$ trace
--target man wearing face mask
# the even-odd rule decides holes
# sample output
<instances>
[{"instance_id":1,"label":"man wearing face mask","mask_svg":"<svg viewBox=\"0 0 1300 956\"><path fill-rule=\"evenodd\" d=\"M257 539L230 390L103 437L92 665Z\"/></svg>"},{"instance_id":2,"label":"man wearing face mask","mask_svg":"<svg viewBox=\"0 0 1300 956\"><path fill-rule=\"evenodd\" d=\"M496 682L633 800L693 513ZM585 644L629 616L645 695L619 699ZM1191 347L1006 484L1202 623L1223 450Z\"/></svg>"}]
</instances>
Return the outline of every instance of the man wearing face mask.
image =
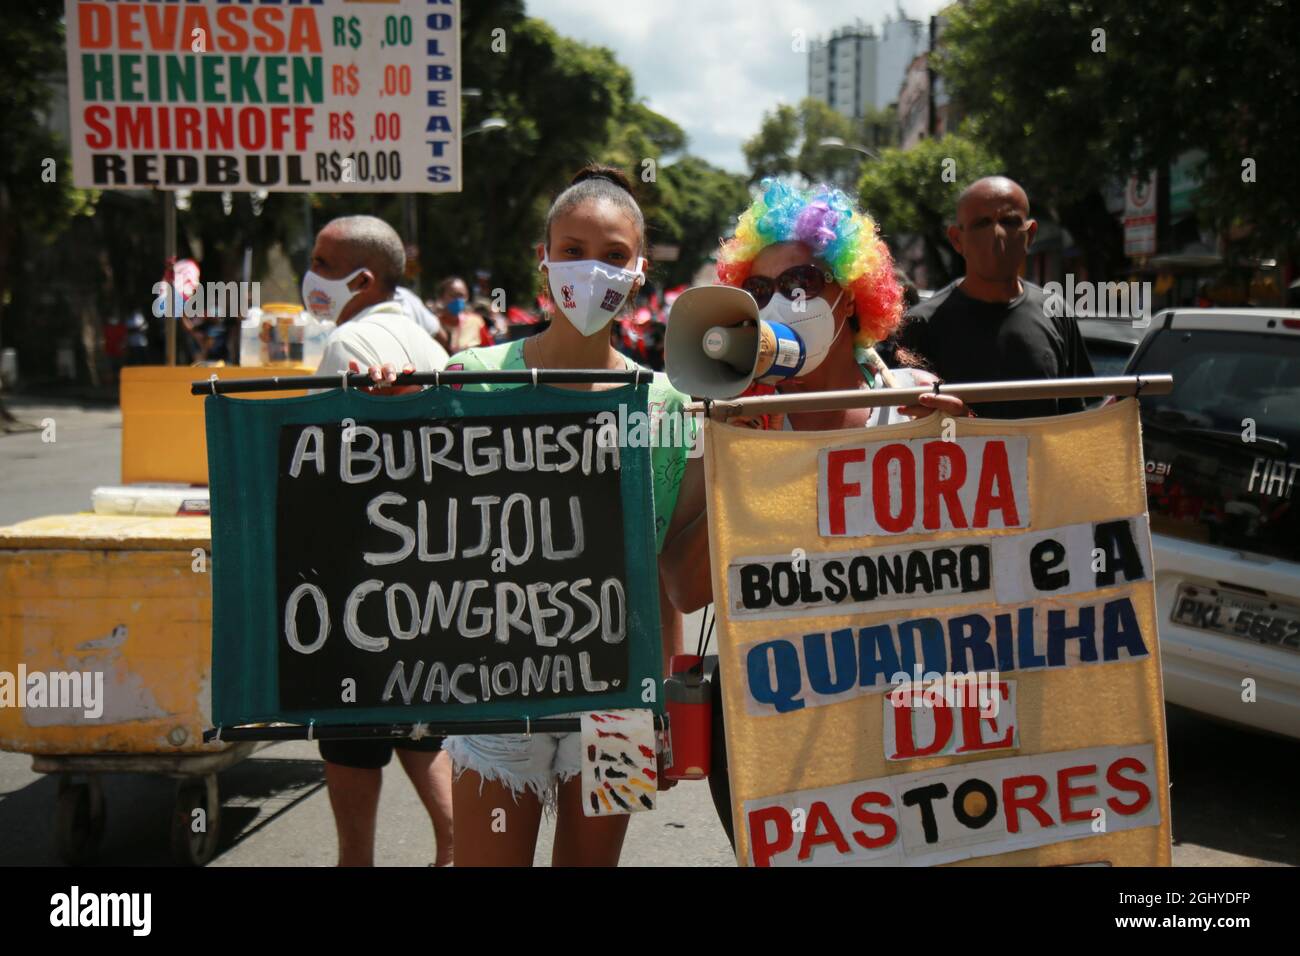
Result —
<instances>
[{"instance_id":1,"label":"man wearing face mask","mask_svg":"<svg viewBox=\"0 0 1300 956\"><path fill-rule=\"evenodd\" d=\"M336 218L319 231L312 253L311 267L301 283L304 306L317 318L337 322L337 327L327 340L318 375L390 365L400 369L410 366L417 371L441 370L447 362L447 353L414 321L398 297L397 289L405 267L405 252L398 234L384 221L365 215Z\"/></svg>"},{"instance_id":2,"label":"man wearing face mask","mask_svg":"<svg viewBox=\"0 0 1300 956\"><path fill-rule=\"evenodd\" d=\"M327 340L318 375L387 367L389 376L406 367L419 372L442 370L449 356L413 319L396 294L405 266L405 251L398 234L384 221L367 215L334 219L319 232L312 252L311 269L303 278L302 296L305 306L316 316L339 323ZM326 780L338 837L340 866L373 866L377 810L383 771L395 751L434 823L438 865L449 865L453 861L450 762L441 751L441 736L415 741L330 740L319 744L326 767Z\"/></svg>"},{"instance_id":3,"label":"man wearing face mask","mask_svg":"<svg viewBox=\"0 0 1300 956\"><path fill-rule=\"evenodd\" d=\"M940 377L951 384L980 381L1089 377L1094 373L1075 319L1047 306L1042 288L1022 280L1019 275L1038 226L1029 216L1029 202L1023 189L1012 180L1001 176L981 178L963 191L958 201L956 223L948 227L948 236L955 250L966 260L966 276L909 310L897 344L926 361ZM973 408L980 416L1002 418L1035 417L1081 411L1085 406L1084 399L1047 399L974 404Z\"/></svg>"}]
</instances>

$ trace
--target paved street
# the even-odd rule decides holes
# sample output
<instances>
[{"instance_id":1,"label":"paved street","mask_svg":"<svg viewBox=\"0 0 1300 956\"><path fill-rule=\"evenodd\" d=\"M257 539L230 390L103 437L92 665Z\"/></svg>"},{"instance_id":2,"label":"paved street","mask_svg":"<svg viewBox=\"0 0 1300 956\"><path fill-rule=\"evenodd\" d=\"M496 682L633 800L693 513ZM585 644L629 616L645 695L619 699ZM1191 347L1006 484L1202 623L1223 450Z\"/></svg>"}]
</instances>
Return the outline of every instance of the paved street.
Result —
<instances>
[{"instance_id":1,"label":"paved street","mask_svg":"<svg viewBox=\"0 0 1300 956\"><path fill-rule=\"evenodd\" d=\"M1180 711L1169 713L1175 861L1177 865L1300 865L1300 820L1295 795L1300 789L1300 743L1244 732ZM222 848L212 866L330 865L334 856L333 826L320 763L313 743L295 742L275 745L220 775L223 809ZM40 431L0 436L0 525L35 516L89 509L92 488L118 481L121 418L118 411L9 399L10 410L26 421L56 420L56 442L43 444ZM624 865L732 865L732 858L704 784L684 784L660 796L661 809L633 819L623 857ZM171 785L166 779L116 775L104 779L109 818L100 860L106 864L167 864ZM0 754L0 864L55 864L50 825L56 789L54 780L32 772L26 755ZM383 864L421 866L433 860L431 827L396 761L386 771L376 858ZM551 829L545 828L537 860L549 861Z\"/></svg>"}]
</instances>

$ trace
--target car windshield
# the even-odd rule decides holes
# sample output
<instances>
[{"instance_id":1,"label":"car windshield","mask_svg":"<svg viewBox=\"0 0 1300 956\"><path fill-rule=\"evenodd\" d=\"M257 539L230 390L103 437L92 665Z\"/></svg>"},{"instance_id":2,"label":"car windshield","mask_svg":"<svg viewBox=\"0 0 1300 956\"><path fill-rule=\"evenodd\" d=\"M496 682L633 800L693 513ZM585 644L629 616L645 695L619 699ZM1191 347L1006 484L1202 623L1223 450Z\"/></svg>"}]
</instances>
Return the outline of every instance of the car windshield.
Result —
<instances>
[{"instance_id":1,"label":"car windshield","mask_svg":"<svg viewBox=\"0 0 1300 956\"><path fill-rule=\"evenodd\" d=\"M1085 338L1085 345L1096 376L1117 376L1122 374L1134 350L1135 345L1092 338Z\"/></svg>"},{"instance_id":2,"label":"car windshield","mask_svg":"<svg viewBox=\"0 0 1300 956\"><path fill-rule=\"evenodd\" d=\"M1142 398L1142 417L1151 528L1155 532L1300 562L1300 520L1296 506L1296 479L1300 469L1300 337L1250 332L1165 329L1155 333L1148 348L1136 359L1132 372L1173 374L1175 387L1170 395Z\"/></svg>"}]
</instances>

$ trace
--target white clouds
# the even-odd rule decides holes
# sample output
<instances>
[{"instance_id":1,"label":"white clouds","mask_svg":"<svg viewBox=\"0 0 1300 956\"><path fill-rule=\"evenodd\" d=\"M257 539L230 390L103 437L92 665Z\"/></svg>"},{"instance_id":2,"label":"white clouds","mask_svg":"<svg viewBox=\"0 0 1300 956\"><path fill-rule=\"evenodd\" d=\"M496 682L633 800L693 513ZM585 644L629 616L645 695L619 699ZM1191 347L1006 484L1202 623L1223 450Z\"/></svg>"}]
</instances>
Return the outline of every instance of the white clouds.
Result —
<instances>
[{"instance_id":1,"label":"white clouds","mask_svg":"<svg viewBox=\"0 0 1300 956\"><path fill-rule=\"evenodd\" d=\"M674 120L688 132L690 151L728 169L744 171L741 143L757 132L763 114L782 102L795 103L807 93L807 55L792 49L796 29L808 40L860 19L879 28L886 15L897 16L896 5L886 0L657 0L638 5L600 0L527 0L527 12L552 24L560 33L579 40L609 47L633 75L637 90L650 107ZM924 20L951 0L909 0L903 5L909 16Z\"/></svg>"}]
</instances>

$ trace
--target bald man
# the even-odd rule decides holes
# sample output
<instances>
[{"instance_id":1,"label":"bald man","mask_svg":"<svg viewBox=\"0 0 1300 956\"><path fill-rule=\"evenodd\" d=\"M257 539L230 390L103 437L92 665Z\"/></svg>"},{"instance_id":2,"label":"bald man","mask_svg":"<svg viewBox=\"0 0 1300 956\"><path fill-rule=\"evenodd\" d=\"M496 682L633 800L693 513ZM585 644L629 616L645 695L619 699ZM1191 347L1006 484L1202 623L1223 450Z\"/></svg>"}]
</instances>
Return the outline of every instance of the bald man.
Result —
<instances>
[{"instance_id":1,"label":"bald man","mask_svg":"<svg viewBox=\"0 0 1300 956\"><path fill-rule=\"evenodd\" d=\"M405 269L405 249L397 233L384 221L368 215L334 219L319 232L312 252L311 269L303 279L302 296L305 306L320 318L335 320L339 326L328 337L318 374L373 370L385 365L424 372L443 369L449 357L444 349L412 318L396 289ZM326 766L326 781L338 837L339 866L373 866L378 803L382 784L382 770L396 753L433 822L437 865L450 865L453 858L451 768L447 753L441 752L442 736L414 740L325 740L318 745Z\"/></svg>"},{"instance_id":2,"label":"bald man","mask_svg":"<svg viewBox=\"0 0 1300 956\"><path fill-rule=\"evenodd\" d=\"M1000 176L981 178L965 189L958 199L956 222L947 229L949 241L966 262L966 276L910 310L896 342L926 361L935 373L948 383L1093 376L1094 372L1074 319L1045 308L1043 289L1020 278L1024 262L1037 230L1037 222L1030 217L1028 196L1015 181ZM983 403L971 405L978 416L1001 418L1037 417L1079 411L1086 407L1082 399L1047 400Z\"/></svg>"},{"instance_id":3,"label":"bald man","mask_svg":"<svg viewBox=\"0 0 1300 956\"><path fill-rule=\"evenodd\" d=\"M399 296L398 287L405 269L405 246L393 228L376 217L360 215L335 218L318 233L312 254L310 271L304 276L302 291L303 303L317 318L334 320L339 325L327 340L318 375L347 371L352 363L359 371L388 364L399 370L409 365L418 371L442 370L448 359L448 354L413 318Z\"/></svg>"}]
</instances>

